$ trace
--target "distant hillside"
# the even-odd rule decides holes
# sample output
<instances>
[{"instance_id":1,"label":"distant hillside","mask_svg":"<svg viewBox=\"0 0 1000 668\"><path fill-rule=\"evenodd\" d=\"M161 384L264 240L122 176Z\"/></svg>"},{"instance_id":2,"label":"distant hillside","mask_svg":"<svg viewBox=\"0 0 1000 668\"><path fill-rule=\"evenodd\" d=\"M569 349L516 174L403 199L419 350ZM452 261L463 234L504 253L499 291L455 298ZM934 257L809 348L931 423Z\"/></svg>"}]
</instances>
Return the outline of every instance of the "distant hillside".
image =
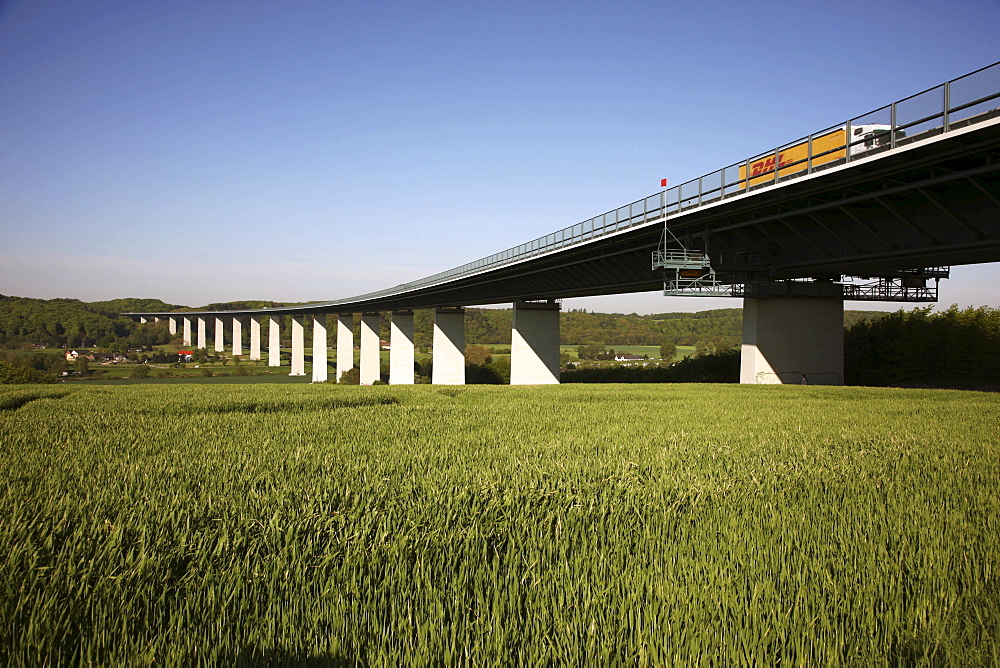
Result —
<instances>
[{"instance_id":1,"label":"distant hillside","mask_svg":"<svg viewBox=\"0 0 1000 668\"><path fill-rule=\"evenodd\" d=\"M8 348L31 345L82 347L95 346L106 347L114 343L136 347L165 341L164 327L140 327L138 323L116 315L123 312L181 312L193 310L228 310L273 307L293 304L259 300L234 301L190 307L166 303L160 300L130 298L88 303L73 299L44 300L0 295L0 345ZM659 345L667 340L680 345L706 344L709 348L724 349L738 344L741 338L742 310L729 308L689 313L680 312L649 315L592 313L582 309L572 309L561 314L561 344L576 345L594 342L610 346L633 345ZM466 309L466 340L467 344L501 344L510 341L512 309ZM430 345L434 311L423 309L415 312L416 344L422 348ZM885 312L845 311L845 325L850 326L862 320L883 316ZM382 319L381 336L388 339L390 317L386 312Z\"/></svg>"},{"instance_id":2,"label":"distant hillside","mask_svg":"<svg viewBox=\"0 0 1000 668\"><path fill-rule=\"evenodd\" d=\"M658 345L668 340L678 345L696 345L700 342L711 343L720 350L737 345L742 337L742 309L727 308L696 312L676 312L645 315L630 314L626 315L589 313L584 310L572 310L563 314L561 338L564 344L575 344L593 341L613 345ZM877 312L844 310L845 328L860 321L884 316L888 312Z\"/></svg>"},{"instance_id":3,"label":"distant hillside","mask_svg":"<svg viewBox=\"0 0 1000 668\"><path fill-rule=\"evenodd\" d=\"M157 312L171 311L181 308L180 306L169 304L157 299L124 298L107 301L102 301L86 303L75 300L48 300L52 301L59 301L76 302L80 304L86 309L96 313L116 317L118 313L129 312ZM33 300L37 302L46 300Z\"/></svg>"},{"instance_id":4,"label":"distant hillside","mask_svg":"<svg viewBox=\"0 0 1000 668\"><path fill-rule=\"evenodd\" d=\"M126 339L137 331L138 323L115 317L119 311L152 310L168 311L179 307L158 300L146 299L123 299L100 302L87 303L74 299L60 299L44 300L0 295L0 345L8 348L29 345L83 347L101 345L110 345L121 339Z\"/></svg>"},{"instance_id":5,"label":"distant hillside","mask_svg":"<svg viewBox=\"0 0 1000 668\"><path fill-rule=\"evenodd\" d=\"M260 300L246 300L244 301L237 301L212 303L196 307L187 307L179 308L180 311L197 310L243 310L269 308L290 305L286 303Z\"/></svg>"}]
</instances>

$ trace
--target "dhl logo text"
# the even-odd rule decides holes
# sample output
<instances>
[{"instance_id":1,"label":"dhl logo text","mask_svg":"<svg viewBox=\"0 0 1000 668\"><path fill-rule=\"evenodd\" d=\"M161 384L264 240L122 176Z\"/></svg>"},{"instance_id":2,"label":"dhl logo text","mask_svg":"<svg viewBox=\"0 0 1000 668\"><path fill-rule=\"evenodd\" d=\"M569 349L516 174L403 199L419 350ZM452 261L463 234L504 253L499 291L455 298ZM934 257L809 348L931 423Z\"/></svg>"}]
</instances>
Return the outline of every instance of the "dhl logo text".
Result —
<instances>
[{"instance_id":1,"label":"dhl logo text","mask_svg":"<svg viewBox=\"0 0 1000 668\"><path fill-rule=\"evenodd\" d=\"M775 160L774 156L751 164L750 175L752 177L757 177L764 173L770 172L774 170ZM785 153L778 154L779 168L784 167L792 163L792 159L785 159Z\"/></svg>"}]
</instances>

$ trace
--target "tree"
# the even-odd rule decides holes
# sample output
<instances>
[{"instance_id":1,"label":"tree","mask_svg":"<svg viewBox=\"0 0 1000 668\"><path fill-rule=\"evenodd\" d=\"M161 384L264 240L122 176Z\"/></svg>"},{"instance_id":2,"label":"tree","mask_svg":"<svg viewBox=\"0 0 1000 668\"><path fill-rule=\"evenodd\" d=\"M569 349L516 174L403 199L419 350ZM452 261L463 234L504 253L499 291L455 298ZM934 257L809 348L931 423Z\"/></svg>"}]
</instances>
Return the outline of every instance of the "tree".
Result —
<instances>
[{"instance_id":1,"label":"tree","mask_svg":"<svg viewBox=\"0 0 1000 668\"><path fill-rule=\"evenodd\" d=\"M660 346L659 355L662 360L669 362L673 361L677 352L677 348L673 341L668 339L663 342Z\"/></svg>"},{"instance_id":2,"label":"tree","mask_svg":"<svg viewBox=\"0 0 1000 668\"><path fill-rule=\"evenodd\" d=\"M483 366L488 364L493 360L489 352L484 346L478 345L468 345L465 350L465 356L466 364L472 365Z\"/></svg>"},{"instance_id":3,"label":"tree","mask_svg":"<svg viewBox=\"0 0 1000 668\"><path fill-rule=\"evenodd\" d=\"M920 384L962 387L980 384L993 385L1000 382L1000 310L987 307L960 309L954 306L946 311L933 313L931 307L916 308L909 312L901 310L880 318L855 322L845 333L845 381L852 385L873 385Z\"/></svg>"},{"instance_id":4,"label":"tree","mask_svg":"<svg viewBox=\"0 0 1000 668\"><path fill-rule=\"evenodd\" d=\"M133 368L131 376L134 379L144 379L149 378L150 374L148 367L144 365L140 365Z\"/></svg>"},{"instance_id":5,"label":"tree","mask_svg":"<svg viewBox=\"0 0 1000 668\"><path fill-rule=\"evenodd\" d=\"M415 361L415 384L430 384L432 375L432 358L422 358Z\"/></svg>"},{"instance_id":6,"label":"tree","mask_svg":"<svg viewBox=\"0 0 1000 668\"><path fill-rule=\"evenodd\" d=\"M597 359L599 355L605 354L605 344L598 342L589 342L583 345L577 347L577 354L580 359Z\"/></svg>"},{"instance_id":7,"label":"tree","mask_svg":"<svg viewBox=\"0 0 1000 668\"><path fill-rule=\"evenodd\" d=\"M698 340L695 345L696 348L695 355L697 357L716 354L718 350L716 343L711 340Z\"/></svg>"},{"instance_id":8,"label":"tree","mask_svg":"<svg viewBox=\"0 0 1000 668\"><path fill-rule=\"evenodd\" d=\"M55 378L41 371L22 366L12 364L5 361L0 361L0 384L42 383L55 383Z\"/></svg>"},{"instance_id":9,"label":"tree","mask_svg":"<svg viewBox=\"0 0 1000 668\"><path fill-rule=\"evenodd\" d=\"M352 367L341 374L338 384L355 385L360 385L360 368Z\"/></svg>"}]
</instances>

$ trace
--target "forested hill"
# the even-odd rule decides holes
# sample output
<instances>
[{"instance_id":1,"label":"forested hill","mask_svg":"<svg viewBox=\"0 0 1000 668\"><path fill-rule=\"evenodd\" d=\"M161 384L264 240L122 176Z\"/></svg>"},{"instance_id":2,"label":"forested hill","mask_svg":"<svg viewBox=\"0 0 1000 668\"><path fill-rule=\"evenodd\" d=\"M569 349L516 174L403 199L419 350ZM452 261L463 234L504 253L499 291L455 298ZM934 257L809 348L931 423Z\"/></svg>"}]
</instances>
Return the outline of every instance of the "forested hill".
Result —
<instances>
[{"instance_id":1,"label":"forested hill","mask_svg":"<svg viewBox=\"0 0 1000 668\"><path fill-rule=\"evenodd\" d=\"M179 307L153 299L122 299L88 303L73 299L58 299L44 300L0 295L0 344L8 348L30 344L48 346L64 346L75 347L100 345L109 345L118 339L130 335L134 324L117 317L118 313L124 311L170 311Z\"/></svg>"},{"instance_id":2,"label":"forested hill","mask_svg":"<svg viewBox=\"0 0 1000 668\"><path fill-rule=\"evenodd\" d=\"M146 346L161 342L162 336L151 337L152 332L142 332L138 324L125 318L120 318L117 314L131 312L165 312L195 310L226 310L260 308L287 305L271 301L251 300L210 304L193 308L164 302L158 299L125 298L105 301L89 302L65 298L47 300L0 295L0 346L10 348L32 345L51 347L107 347L116 343L125 345Z\"/></svg>"},{"instance_id":3,"label":"forested hill","mask_svg":"<svg viewBox=\"0 0 1000 668\"><path fill-rule=\"evenodd\" d=\"M716 309L694 313L677 313L642 316L635 314L614 314L592 313L581 310L572 310L564 314L562 321L562 334L565 343L579 343L596 342L608 345L661 345L666 339L678 345L695 345L699 342L712 342L720 349L736 345L740 339L742 327L742 309Z\"/></svg>"},{"instance_id":4,"label":"forested hill","mask_svg":"<svg viewBox=\"0 0 1000 668\"><path fill-rule=\"evenodd\" d=\"M609 346L636 345L659 345L667 341L680 345L697 345L702 342L710 349L724 349L739 344L742 332L742 309L721 309L690 313L669 313L649 315L593 313L578 309L572 309L561 313L560 338L562 345L576 345L588 343L602 343ZM501 344L509 342L512 323L512 309L479 309L467 308L465 338L467 344ZM416 346L421 347L430 346L433 316L433 310L415 310L415 326ZM886 312L845 311L845 327L862 320L886 315ZM389 317L384 313L380 329L382 338L389 337Z\"/></svg>"},{"instance_id":5,"label":"forested hill","mask_svg":"<svg viewBox=\"0 0 1000 668\"><path fill-rule=\"evenodd\" d=\"M0 345L8 348L29 345L81 347L94 346L104 347L130 339L137 345L148 345L153 342L138 341L143 329L136 323L116 315L123 312L164 312L207 309L212 310L246 309L290 305L271 301L251 300L210 304L193 308L170 304L154 299L121 299L88 303L73 299L44 300L0 295ZM572 309L561 313L561 343L569 345L597 342L611 346L632 345L659 345L667 340L679 345L697 345L703 341L720 350L738 344L741 335L742 313L741 309L718 309L692 313L664 313L651 315L591 313L581 309ZM466 342L470 344L501 344L510 341L511 309L470 309L466 311ZM417 310L416 317L417 345L429 345L433 310ZM882 312L845 311L845 325L849 326L861 320L886 315ZM384 318L384 338L388 338L388 314Z\"/></svg>"},{"instance_id":6,"label":"forested hill","mask_svg":"<svg viewBox=\"0 0 1000 668\"><path fill-rule=\"evenodd\" d=\"M169 304L157 299L124 298L115 300L92 302L87 303L69 299L57 300L31 300L31 301L75 303L80 305L86 310L115 318L120 313L133 312L171 311L181 308L180 306ZM21 298L6 298L10 299L23 299Z\"/></svg>"},{"instance_id":7,"label":"forested hill","mask_svg":"<svg viewBox=\"0 0 1000 668\"><path fill-rule=\"evenodd\" d=\"M584 310L571 310L563 314L561 337L565 344L600 342L609 345L658 345L668 340L678 345L696 345L701 341L713 343L719 350L739 344L742 334L742 309L729 308L694 312L676 312L647 315L590 313ZM844 310L845 327L849 327L859 321L884 316L886 312Z\"/></svg>"}]
</instances>

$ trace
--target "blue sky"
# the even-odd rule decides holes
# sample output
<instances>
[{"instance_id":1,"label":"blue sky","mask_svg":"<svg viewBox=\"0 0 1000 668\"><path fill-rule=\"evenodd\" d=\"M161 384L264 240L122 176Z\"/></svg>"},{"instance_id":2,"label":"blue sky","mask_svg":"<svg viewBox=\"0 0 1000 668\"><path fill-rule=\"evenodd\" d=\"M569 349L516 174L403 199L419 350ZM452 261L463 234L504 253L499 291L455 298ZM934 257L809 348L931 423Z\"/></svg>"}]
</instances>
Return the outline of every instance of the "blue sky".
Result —
<instances>
[{"instance_id":1,"label":"blue sky","mask_svg":"<svg viewBox=\"0 0 1000 668\"><path fill-rule=\"evenodd\" d=\"M426 276L506 248L657 192L661 177L677 184L1000 60L1000 0L821 2L684 2L274 1L0 0L0 293L43 298L74 297L90 301L135 295L189 305L240 299L303 301L348 297ZM953 278L942 284L942 304L1000 306L1000 264L953 268ZM640 313L740 306L739 300L668 298L652 293L566 301L565 307Z\"/></svg>"}]
</instances>

